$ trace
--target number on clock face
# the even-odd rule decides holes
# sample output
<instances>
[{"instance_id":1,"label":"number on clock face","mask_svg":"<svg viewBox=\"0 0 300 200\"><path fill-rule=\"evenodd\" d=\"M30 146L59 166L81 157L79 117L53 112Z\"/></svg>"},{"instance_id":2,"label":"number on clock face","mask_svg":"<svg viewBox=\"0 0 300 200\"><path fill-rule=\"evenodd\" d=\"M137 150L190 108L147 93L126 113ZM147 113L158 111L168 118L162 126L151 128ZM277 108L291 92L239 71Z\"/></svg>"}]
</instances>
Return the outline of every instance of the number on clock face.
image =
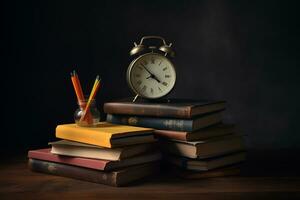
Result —
<instances>
[{"instance_id":1,"label":"number on clock face","mask_svg":"<svg viewBox=\"0 0 300 200\"><path fill-rule=\"evenodd\" d=\"M128 76L130 84L132 88L135 92L141 96L148 98L158 98L163 96L169 93L175 84L176 78L176 73L173 64L165 57L159 54L153 53L150 53L143 55L138 58L131 63L130 68L131 66Z\"/></svg>"}]
</instances>

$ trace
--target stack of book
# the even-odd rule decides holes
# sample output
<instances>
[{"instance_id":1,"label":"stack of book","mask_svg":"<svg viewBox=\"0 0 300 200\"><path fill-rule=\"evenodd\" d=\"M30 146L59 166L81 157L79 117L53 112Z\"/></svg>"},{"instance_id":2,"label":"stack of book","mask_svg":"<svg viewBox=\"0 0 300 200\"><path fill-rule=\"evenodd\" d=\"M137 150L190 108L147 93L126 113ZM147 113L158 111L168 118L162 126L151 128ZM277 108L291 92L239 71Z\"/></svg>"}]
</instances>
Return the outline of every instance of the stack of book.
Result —
<instances>
[{"instance_id":1,"label":"stack of book","mask_svg":"<svg viewBox=\"0 0 300 200\"><path fill-rule=\"evenodd\" d=\"M245 160L245 150L242 136L236 133L234 124L222 124L222 114L225 109L226 102L222 101L205 101L175 100L172 99L165 102L137 102L133 103L127 100L105 103L104 110L107 114L107 121L111 123L131 125L141 127L155 128L154 134L160 138L160 146L165 153L165 160L173 167L175 172L179 175L186 178L198 178L222 176L236 174L240 172L239 164Z\"/></svg>"},{"instance_id":2,"label":"stack of book","mask_svg":"<svg viewBox=\"0 0 300 200\"><path fill-rule=\"evenodd\" d=\"M73 178L93 182L116 186L123 186L153 174L159 171L159 161L161 158L161 153L156 150L157 143L153 135L153 129L111 124L103 122L94 127L80 127L75 124L70 124L58 125L56 129L56 137L63 140L48 143L53 147L44 149L32 150L28 152L29 162L29 167L34 171Z\"/></svg>"}]
</instances>

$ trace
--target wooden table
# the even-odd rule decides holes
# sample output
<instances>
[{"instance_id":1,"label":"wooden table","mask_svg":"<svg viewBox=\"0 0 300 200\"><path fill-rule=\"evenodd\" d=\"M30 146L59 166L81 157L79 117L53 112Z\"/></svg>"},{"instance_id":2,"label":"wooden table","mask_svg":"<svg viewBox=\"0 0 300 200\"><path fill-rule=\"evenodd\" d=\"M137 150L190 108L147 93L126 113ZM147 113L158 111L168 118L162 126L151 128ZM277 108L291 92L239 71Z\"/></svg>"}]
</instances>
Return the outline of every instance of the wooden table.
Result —
<instances>
[{"instance_id":1,"label":"wooden table","mask_svg":"<svg viewBox=\"0 0 300 200\"><path fill-rule=\"evenodd\" d=\"M172 176L166 172L155 177L151 177L140 183L125 187L118 188L49 175L32 172L28 170L26 163L26 156L13 158L4 162L0 165L0 199L57 199L61 200L66 199L88 199L92 198L103 199L193 199L300 199L300 171L299 165L296 160L297 153L292 154L289 152L275 151L269 152L265 151L263 152L250 152L247 163L243 166L241 176L204 179L200 180L185 180Z\"/></svg>"}]
</instances>

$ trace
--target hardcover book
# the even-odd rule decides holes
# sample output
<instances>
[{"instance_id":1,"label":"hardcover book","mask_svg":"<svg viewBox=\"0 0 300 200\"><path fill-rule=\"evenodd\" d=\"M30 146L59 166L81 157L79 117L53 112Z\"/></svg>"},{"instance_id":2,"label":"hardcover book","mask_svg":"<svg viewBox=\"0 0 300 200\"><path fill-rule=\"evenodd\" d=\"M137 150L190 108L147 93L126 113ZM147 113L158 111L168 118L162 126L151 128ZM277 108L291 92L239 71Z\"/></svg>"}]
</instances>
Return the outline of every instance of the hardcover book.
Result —
<instances>
[{"instance_id":1,"label":"hardcover book","mask_svg":"<svg viewBox=\"0 0 300 200\"><path fill-rule=\"evenodd\" d=\"M153 162L140 165L137 165L110 172L106 172L92 169L63 164L59 163L51 162L35 159L29 159L29 168L33 171L55 175L87 181L97 183L109 185L114 186L123 186L128 184L159 172L159 162Z\"/></svg>"},{"instance_id":2,"label":"hardcover book","mask_svg":"<svg viewBox=\"0 0 300 200\"><path fill-rule=\"evenodd\" d=\"M118 147L136 144L152 142L155 140L153 134L153 129L137 127L122 125L111 124L106 122L101 122L95 127L81 127L74 124L70 124L58 125L56 128L56 136L57 138L69 140L88 144L95 145L102 147L112 148L113 147Z\"/></svg>"},{"instance_id":3,"label":"hardcover book","mask_svg":"<svg viewBox=\"0 0 300 200\"><path fill-rule=\"evenodd\" d=\"M233 152L240 151L244 150L244 146L243 141L241 135L231 134L233 135L229 135L217 137L206 140L202 140L190 142L175 140L169 141L171 140L166 140L162 141L162 148L166 151L176 155L183 156L189 158L206 158L218 156L227 154Z\"/></svg>"},{"instance_id":4,"label":"hardcover book","mask_svg":"<svg viewBox=\"0 0 300 200\"><path fill-rule=\"evenodd\" d=\"M184 118L192 118L196 116L225 109L225 101L198 100L180 99L169 99L166 101L153 102L145 101L132 102L132 99L118 100L120 101L109 102L104 104L104 112L110 114L118 114L131 115L146 116L161 117Z\"/></svg>"},{"instance_id":5,"label":"hardcover book","mask_svg":"<svg viewBox=\"0 0 300 200\"><path fill-rule=\"evenodd\" d=\"M240 166L238 165L233 165L235 166L230 166L222 168L220 168L208 171L200 172L195 171L185 170L178 168L173 168L173 172L178 176L185 179L200 179L211 178L229 176L233 176L240 175L241 171Z\"/></svg>"},{"instance_id":6,"label":"hardcover book","mask_svg":"<svg viewBox=\"0 0 300 200\"><path fill-rule=\"evenodd\" d=\"M244 161L246 156L245 152L237 152L231 154L220 156L210 158L202 159L191 159L183 157L177 156L168 155L167 157L167 161L179 167L187 170L200 171L206 171L222 167L229 166L235 164L240 163Z\"/></svg>"},{"instance_id":7,"label":"hardcover book","mask_svg":"<svg viewBox=\"0 0 300 200\"><path fill-rule=\"evenodd\" d=\"M58 163L72 165L80 167L90 168L91 169L107 171L114 170L124 167L157 161L161 159L161 153L156 151L142 155L130 158L125 159L120 161L114 161L95 159L82 158L78 157L62 156L53 154L50 152L50 148L46 149L32 150L28 152L28 157L32 159L35 159Z\"/></svg>"},{"instance_id":8,"label":"hardcover book","mask_svg":"<svg viewBox=\"0 0 300 200\"><path fill-rule=\"evenodd\" d=\"M222 113L223 112L219 111L218 112L202 115L192 119L186 119L164 118L146 117L138 116L122 115L108 114L107 117L107 121L111 123L129 125L143 127L149 127L149 128L166 130L183 131L190 132L195 131L202 128L210 126L217 123L220 123L222 118Z\"/></svg>"},{"instance_id":9,"label":"hardcover book","mask_svg":"<svg viewBox=\"0 0 300 200\"><path fill-rule=\"evenodd\" d=\"M131 157L135 156L155 150L158 143L154 142L141 144L132 145L116 148L107 148L76 142L65 140L59 140L61 141L52 142L48 143L52 146L51 153L59 155L63 155L70 156L88 158L101 159L114 161L121 160Z\"/></svg>"},{"instance_id":10,"label":"hardcover book","mask_svg":"<svg viewBox=\"0 0 300 200\"><path fill-rule=\"evenodd\" d=\"M235 126L231 124L219 124L211 126L210 126L206 128L200 129L196 131L192 132L181 131L163 130L154 130L154 134L159 137L170 139L173 139L185 141L191 141L208 139L214 137L226 135L231 134L235 132Z\"/></svg>"}]
</instances>

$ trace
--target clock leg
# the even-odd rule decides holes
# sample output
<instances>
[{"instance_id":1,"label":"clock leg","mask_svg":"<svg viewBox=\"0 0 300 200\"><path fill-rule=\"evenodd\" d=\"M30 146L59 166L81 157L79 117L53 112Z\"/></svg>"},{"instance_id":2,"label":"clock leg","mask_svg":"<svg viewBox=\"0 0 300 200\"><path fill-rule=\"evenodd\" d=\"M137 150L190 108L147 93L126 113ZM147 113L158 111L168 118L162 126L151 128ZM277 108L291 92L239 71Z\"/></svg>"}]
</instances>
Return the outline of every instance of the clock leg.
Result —
<instances>
[{"instance_id":1,"label":"clock leg","mask_svg":"<svg viewBox=\"0 0 300 200\"><path fill-rule=\"evenodd\" d=\"M139 95L137 94L134 98L132 102L135 102Z\"/></svg>"}]
</instances>

